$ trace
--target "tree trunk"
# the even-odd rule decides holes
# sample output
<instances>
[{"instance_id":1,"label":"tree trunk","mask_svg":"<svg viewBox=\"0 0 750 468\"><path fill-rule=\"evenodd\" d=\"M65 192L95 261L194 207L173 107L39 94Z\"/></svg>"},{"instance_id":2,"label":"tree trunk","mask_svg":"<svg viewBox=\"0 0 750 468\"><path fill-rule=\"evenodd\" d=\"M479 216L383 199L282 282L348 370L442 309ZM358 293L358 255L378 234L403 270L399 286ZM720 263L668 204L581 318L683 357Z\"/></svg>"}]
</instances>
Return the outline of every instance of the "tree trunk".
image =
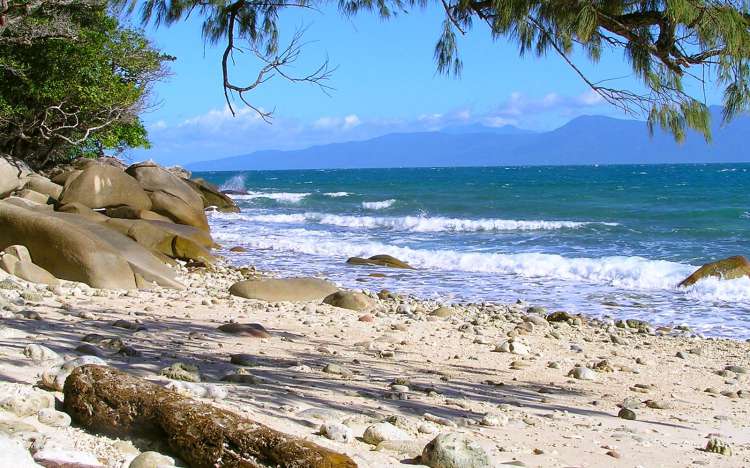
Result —
<instances>
[{"instance_id":1,"label":"tree trunk","mask_svg":"<svg viewBox=\"0 0 750 468\"><path fill-rule=\"evenodd\" d=\"M287 435L223 409L186 397L155 384L110 367L87 365L75 369L67 379L64 386L64 408L75 421L90 430L114 436L138 436L152 438L166 438L172 450L193 468L235 467L346 468L356 468L356 463L350 458L299 438Z\"/></svg>"}]
</instances>

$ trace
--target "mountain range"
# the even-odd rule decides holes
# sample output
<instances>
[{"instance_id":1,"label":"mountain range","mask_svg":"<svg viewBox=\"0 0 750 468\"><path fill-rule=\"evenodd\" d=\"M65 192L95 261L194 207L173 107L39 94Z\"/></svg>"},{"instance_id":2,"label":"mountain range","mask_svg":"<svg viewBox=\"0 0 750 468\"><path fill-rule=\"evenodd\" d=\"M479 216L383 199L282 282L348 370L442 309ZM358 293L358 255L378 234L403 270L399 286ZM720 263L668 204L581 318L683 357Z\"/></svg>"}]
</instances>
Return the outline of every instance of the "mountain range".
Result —
<instances>
[{"instance_id":1,"label":"mountain range","mask_svg":"<svg viewBox=\"0 0 750 468\"><path fill-rule=\"evenodd\" d=\"M366 140L322 145L292 151L270 150L259 151L249 154L189 164L188 169L199 171L360 168L537 165L645 164L662 163L750 162L750 153L746 147L750 133L750 115L741 115L725 126L721 126L721 108L712 107L713 141L707 144L701 135L690 131L682 144L676 143L671 135L659 130L650 136L645 122L600 116L581 116L554 130L547 132L533 132L508 125L501 127L488 127L476 124L448 128L434 132L394 133Z\"/></svg>"}]
</instances>

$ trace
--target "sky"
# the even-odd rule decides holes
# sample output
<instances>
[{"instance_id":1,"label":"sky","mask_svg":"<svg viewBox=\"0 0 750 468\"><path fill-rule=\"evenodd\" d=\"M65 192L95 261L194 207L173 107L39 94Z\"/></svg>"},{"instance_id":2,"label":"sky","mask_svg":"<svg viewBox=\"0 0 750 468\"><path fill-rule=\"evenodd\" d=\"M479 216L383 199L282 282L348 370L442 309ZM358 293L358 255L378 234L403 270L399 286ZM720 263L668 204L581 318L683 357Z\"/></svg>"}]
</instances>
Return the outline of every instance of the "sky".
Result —
<instances>
[{"instance_id":1,"label":"sky","mask_svg":"<svg viewBox=\"0 0 750 468\"><path fill-rule=\"evenodd\" d=\"M486 26L478 24L458 41L464 67L460 78L438 75L432 53L442 27L443 12L433 5L384 21L369 12L345 18L334 9L286 11L279 19L282 46L297 29L304 29L305 46L291 73L307 74L327 59L335 70L327 84L332 88L328 93L313 85L271 80L247 95L254 106L274 111L272 124L265 123L252 109L238 105L236 117L227 108L221 83L221 46L206 45L201 37L199 16L169 27L147 28L146 32L156 46L177 59L170 64L171 76L154 88L154 107L144 116L153 148L130 152L128 159L153 159L163 164L180 164L239 155L266 149L296 149L328 143L366 139L393 132L434 131L449 126L479 123L490 126L512 125L541 132L559 127L576 116L595 114L629 118L600 100L562 59L555 55L541 58L532 56L520 57L514 45L502 40L493 41ZM618 78L612 84L623 87L638 87L620 51L613 51L593 65L580 55L573 58L586 74L595 80ZM232 73L239 78L255 79L259 63L240 57ZM709 104L718 103L717 94L709 93Z\"/></svg>"}]
</instances>

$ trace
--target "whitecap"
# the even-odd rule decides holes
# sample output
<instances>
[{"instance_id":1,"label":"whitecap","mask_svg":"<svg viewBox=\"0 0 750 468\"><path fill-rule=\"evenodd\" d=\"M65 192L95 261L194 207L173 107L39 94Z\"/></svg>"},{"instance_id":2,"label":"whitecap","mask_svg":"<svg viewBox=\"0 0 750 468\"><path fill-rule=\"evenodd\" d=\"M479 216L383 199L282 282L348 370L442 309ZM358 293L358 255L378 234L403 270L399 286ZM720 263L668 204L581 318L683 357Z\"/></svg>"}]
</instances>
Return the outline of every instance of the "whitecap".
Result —
<instances>
[{"instance_id":1,"label":"whitecap","mask_svg":"<svg viewBox=\"0 0 750 468\"><path fill-rule=\"evenodd\" d=\"M364 209L377 210L386 209L392 206L396 203L396 199L390 199L386 200L373 202L362 202L362 206Z\"/></svg>"},{"instance_id":2,"label":"whitecap","mask_svg":"<svg viewBox=\"0 0 750 468\"><path fill-rule=\"evenodd\" d=\"M569 229L576 229L591 225L616 226L618 223L539 220L515 220L491 218L477 219L419 216L389 217L339 215L309 212L292 214L242 214L237 216L246 221L270 223L313 223L358 229L386 229L398 231L421 232L470 232L493 231L523 231ZM223 216L232 216L230 213Z\"/></svg>"},{"instance_id":3,"label":"whitecap","mask_svg":"<svg viewBox=\"0 0 750 468\"><path fill-rule=\"evenodd\" d=\"M311 194L312 193L301 193L279 192L248 192L244 194L231 194L230 197L237 200L252 200L262 198L274 200L278 202L294 203L298 203Z\"/></svg>"},{"instance_id":4,"label":"whitecap","mask_svg":"<svg viewBox=\"0 0 750 468\"><path fill-rule=\"evenodd\" d=\"M336 198L345 197L351 195L349 192L341 191L343 192L329 192L322 194L324 195L332 198Z\"/></svg>"}]
</instances>

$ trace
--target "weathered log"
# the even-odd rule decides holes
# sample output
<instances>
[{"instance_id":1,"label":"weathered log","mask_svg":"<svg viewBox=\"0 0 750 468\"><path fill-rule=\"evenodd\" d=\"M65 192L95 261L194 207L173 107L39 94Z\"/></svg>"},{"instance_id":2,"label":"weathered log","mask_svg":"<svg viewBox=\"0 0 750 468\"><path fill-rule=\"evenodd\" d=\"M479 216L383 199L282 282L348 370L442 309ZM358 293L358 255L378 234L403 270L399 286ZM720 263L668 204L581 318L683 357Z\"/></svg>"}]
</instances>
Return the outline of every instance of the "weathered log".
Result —
<instances>
[{"instance_id":1,"label":"weathered log","mask_svg":"<svg viewBox=\"0 0 750 468\"><path fill-rule=\"evenodd\" d=\"M356 463L350 458L307 441L280 432L226 410L189 398L145 380L109 367L87 365L76 368L67 379L64 388L64 407L73 420L90 430L114 436L135 436L166 439L171 449L192 467L200 468L229 467L255 468L268 466L298 468L356 468Z\"/></svg>"}]
</instances>

